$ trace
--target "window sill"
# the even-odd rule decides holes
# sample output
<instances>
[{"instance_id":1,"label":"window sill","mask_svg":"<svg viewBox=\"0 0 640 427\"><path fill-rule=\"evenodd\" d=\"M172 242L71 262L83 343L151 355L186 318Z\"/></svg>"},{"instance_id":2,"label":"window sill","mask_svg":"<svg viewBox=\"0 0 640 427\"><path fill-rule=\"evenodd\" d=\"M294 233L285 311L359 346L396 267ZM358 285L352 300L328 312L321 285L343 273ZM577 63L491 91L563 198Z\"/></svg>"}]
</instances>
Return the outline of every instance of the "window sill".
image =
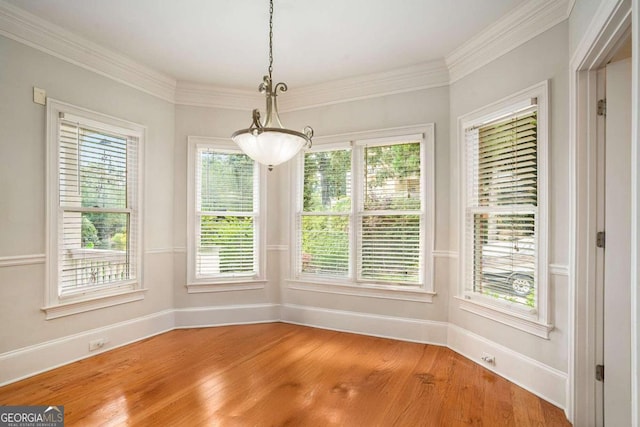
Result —
<instances>
[{"instance_id":1,"label":"window sill","mask_svg":"<svg viewBox=\"0 0 640 427\"><path fill-rule=\"evenodd\" d=\"M540 322L536 315L529 315L525 313L520 313L501 307L492 305L475 300L456 296L459 302L459 308L463 310L495 321L523 331L545 339L549 339L549 333L554 329L553 325Z\"/></svg>"},{"instance_id":2,"label":"window sill","mask_svg":"<svg viewBox=\"0 0 640 427\"><path fill-rule=\"evenodd\" d=\"M144 294L147 289L136 289L109 295L102 296L65 302L41 308L45 313L45 319L49 320L90 311L131 302L138 301L144 299Z\"/></svg>"},{"instance_id":3,"label":"window sill","mask_svg":"<svg viewBox=\"0 0 640 427\"><path fill-rule=\"evenodd\" d=\"M287 280L287 287L290 289L342 295L359 296L384 299L432 303L435 292L427 291L421 288L414 287L409 289L398 286L360 285L356 285L332 282L326 282L317 280L301 279Z\"/></svg>"},{"instance_id":4,"label":"window sill","mask_svg":"<svg viewBox=\"0 0 640 427\"><path fill-rule=\"evenodd\" d=\"M225 292L247 290L253 290L264 289L267 282L267 280L250 280L234 281L230 280L222 282L196 283L191 283L186 285L187 293L191 294L200 293L206 293Z\"/></svg>"}]
</instances>

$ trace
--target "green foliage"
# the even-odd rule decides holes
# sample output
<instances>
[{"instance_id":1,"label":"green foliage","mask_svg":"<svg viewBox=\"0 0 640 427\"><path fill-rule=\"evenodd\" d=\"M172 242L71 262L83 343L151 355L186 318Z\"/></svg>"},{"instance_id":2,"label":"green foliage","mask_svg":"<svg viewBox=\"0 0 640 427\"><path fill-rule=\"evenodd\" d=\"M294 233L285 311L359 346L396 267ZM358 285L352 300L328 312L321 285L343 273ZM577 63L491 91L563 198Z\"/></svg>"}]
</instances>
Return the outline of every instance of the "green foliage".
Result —
<instances>
[{"instance_id":1,"label":"green foliage","mask_svg":"<svg viewBox=\"0 0 640 427\"><path fill-rule=\"evenodd\" d=\"M93 248L99 241L97 230L94 225L86 215L82 215L82 247L87 248Z\"/></svg>"},{"instance_id":2,"label":"green foliage","mask_svg":"<svg viewBox=\"0 0 640 427\"><path fill-rule=\"evenodd\" d=\"M302 215L302 272L347 276L349 264L349 215L351 211L351 149L306 153L305 160L303 198L303 212L345 213L342 215ZM420 143L410 143L385 146L378 146L365 149L366 193L369 202L375 200L375 209L400 210L420 209ZM419 268L419 227L407 231L406 217L390 215L384 217L384 223L377 223L383 217L367 216L362 228L370 231L363 238L363 245L369 248L363 252L370 258L367 267L367 277L392 282L416 282ZM382 248L376 238L383 234L387 242ZM395 251L392 259L385 259L384 252L390 250Z\"/></svg>"},{"instance_id":3,"label":"green foliage","mask_svg":"<svg viewBox=\"0 0 640 427\"><path fill-rule=\"evenodd\" d=\"M216 216L201 216L200 247L216 247L219 249L220 263L220 273L235 272L248 272L253 271L254 267L253 253L254 241L254 221L252 217Z\"/></svg>"},{"instance_id":4,"label":"green foliage","mask_svg":"<svg viewBox=\"0 0 640 427\"><path fill-rule=\"evenodd\" d=\"M111 238L112 249L119 250L125 250L126 248L127 240L127 236L126 232L118 232Z\"/></svg>"},{"instance_id":5,"label":"green foliage","mask_svg":"<svg viewBox=\"0 0 640 427\"><path fill-rule=\"evenodd\" d=\"M384 146L366 147L365 152L366 183L365 192L365 209L377 210L388 209L420 209L420 143L407 143Z\"/></svg>"},{"instance_id":6,"label":"green foliage","mask_svg":"<svg viewBox=\"0 0 640 427\"><path fill-rule=\"evenodd\" d=\"M351 166L351 149L309 153L305 155L303 201L304 211L308 212L319 211L341 211L350 209L350 196L347 192L350 178Z\"/></svg>"},{"instance_id":7,"label":"green foliage","mask_svg":"<svg viewBox=\"0 0 640 427\"><path fill-rule=\"evenodd\" d=\"M303 199L303 211L308 212L343 212L347 215L351 209L351 199L348 193L350 185L351 165L351 149L323 152L313 152L305 155ZM302 220L302 268L304 272L346 275L348 271L349 247L348 216L343 216L317 215L319 216L304 216Z\"/></svg>"},{"instance_id":8,"label":"green foliage","mask_svg":"<svg viewBox=\"0 0 640 427\"><path fill-rule=\"evenodd\" d=\"M254 162L248 156L241 154L229 154L212 151L205 151L200 153L200 177L201 211L221 211L252 212L253 206Z\"/></svg>"}]
</instances>

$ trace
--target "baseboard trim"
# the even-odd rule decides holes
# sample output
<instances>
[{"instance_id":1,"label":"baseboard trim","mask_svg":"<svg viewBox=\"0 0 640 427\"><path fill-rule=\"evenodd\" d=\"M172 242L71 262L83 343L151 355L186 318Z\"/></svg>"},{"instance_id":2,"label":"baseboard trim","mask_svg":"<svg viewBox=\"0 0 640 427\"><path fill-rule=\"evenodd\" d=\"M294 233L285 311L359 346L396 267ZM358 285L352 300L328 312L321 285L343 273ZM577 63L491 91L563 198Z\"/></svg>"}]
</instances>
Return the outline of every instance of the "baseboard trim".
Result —
<instances>
[{"instance_id":1,"label":"baseboard trim","mask_svg":"<svg viewBox=\"0 0 640 427\"><path fill-rule=\"evenodd\" d=\"M175 329L275 322L281 322L406 341L445 346L561 408L566 407L566 394L567 374L455 325L446 322L423 320L289 304L248 304L228 306L187 308L168 310L11 351L0 355L0 365L11 369L0 369L0 386L15 382L37 374ZM106 345L98 351L88 351L88 342L101 338L108 340ZM484 352L495 355L496 364L486 364L479 357Z\"/></svg>"},{"instance_id":2,"label":"baseboard trim","mask_svg":"<svg viewBox=\"0 0 640 427\"><path fill-rule=\"evenodd\" d=\"M281 318L282 322L346 332L427 344L446 345L447 335L447 322L441 322L404 318L353 312L289 304L281 306Z\"/></svg>"},{"instance_id":3,"label":"baseboard trim","mask_svg":"<svg viewBox=\"0 0 640 427\"><path fill-rule=\"evenodd\" d=\"M450 349L477 363L562 409L566 407L566 386L568 379L567 374L546 365L538 361L455 325L449 323L447 341ZM489 353L495 357L495 364L484 363L480 358L483 352Z\"/></svg>"},{"instance_id":4,"label":"baseboard trim","mask_svg":"<svg viewBox=\"0 0 640 427\"><path fill-rule=\"evenodd\" d=\"M190 328L248 324L277 322L280 318L280 305L276 304L248 304L246 305L240 305L213 307L203 307L178 309L174 310L175 325L173 329L183 329Z\"/></svg>"},{"instance_id":5,"label":"baseboard trim","mask_svg":"<svg viewBox=\"0 0 640 427\"><path fill-rule=\"evenodd\" d=\"M107 326L86 331L76 334L0 354L0 366L11 366L11 369L0 369L0 386L8 384L83 359L156 335L172 330L174 326L174 317L173 310L167 310ZM105 345L100 350L89 351L88 342L97 339L107 339Z\"/></svg>"}]
</instances>

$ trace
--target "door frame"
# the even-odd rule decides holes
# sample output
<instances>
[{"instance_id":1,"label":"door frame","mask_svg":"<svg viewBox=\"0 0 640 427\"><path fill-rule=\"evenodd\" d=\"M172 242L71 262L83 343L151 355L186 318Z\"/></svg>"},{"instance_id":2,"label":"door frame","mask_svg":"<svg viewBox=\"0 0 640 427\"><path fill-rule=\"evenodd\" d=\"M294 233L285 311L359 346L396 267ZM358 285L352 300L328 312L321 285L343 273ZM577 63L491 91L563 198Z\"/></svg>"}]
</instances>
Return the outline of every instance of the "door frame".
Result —
<instances>
[{"instance_id":1,"label":"door frame","mask_svg":"<svg viewBox=\"0 0 640 427\"><path fill-rule=\"evenodd\" d=\"M570 142L570 218L569 303L569 346L566 416L575 425L594 425L596 417L595 408L596 389L595 375L597 335L596 312L596 218L597 90L597 70L606 64L625 38L631 31L633 44L632 99L632 172L640 163L637 152L638 138L637 120L638 116L638 4L640 0L603 0L598 8L589 28L578 45L569 65ZM638 201L636 196L640 187L638 177L634 175L632 179L632 283L637 283L638 237ZM634 323L632 331L632 418L636 423L640 418L638 403L638 355L636 338L639 331ZM636 323L638 306L634 304L631 309L632 322ZM632 286L632 301L637 300L636 286ZM634 18L632 27L632 9Z\"/></svg>"}]
</instances>

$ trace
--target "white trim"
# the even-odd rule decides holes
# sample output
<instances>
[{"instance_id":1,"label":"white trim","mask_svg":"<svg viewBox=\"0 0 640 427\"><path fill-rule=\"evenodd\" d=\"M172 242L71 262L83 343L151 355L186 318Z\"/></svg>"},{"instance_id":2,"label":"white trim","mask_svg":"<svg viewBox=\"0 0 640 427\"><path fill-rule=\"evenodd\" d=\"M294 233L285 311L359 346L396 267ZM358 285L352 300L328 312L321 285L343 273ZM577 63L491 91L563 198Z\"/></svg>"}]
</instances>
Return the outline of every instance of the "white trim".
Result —
<instances>
[{"instance_id":1,"label":"white trim","mask_svg":"<svg viewBox=\"0 0 640 427\"><path fill-rule=\"evenodd\" d=\"M118 305L143 300L147 289L132 289L104 295L100 295L93 298L66 302L61 302L57 304L43 307L40 309L46 313L45 319L49 320L71 315Z\"/></svg>"},{"instance_id":2,"label":"white trim","mask_svg":"<svg viewBox=\"0 0 640 427\"><path fill-rule=\"evenodd\" d=\"M233 281L210 283L201 283L187 284L186 286L188 294L223 292L249 290L264 289L267 282L266 280L243 280L238 282Z\"/></svg>"},{"instance_id":3,"label":"white trim","mask_svg":"<svg viewBox=\"0 0 640 427\"><path fill-rule=\"evenodd\" d=\"M453 297L459 301L459 308L465 311L488 318L495 321L529 333L545 339L549 339L549 333L554 329L553 325L542 323L534 317L528 316L525 314L519 314L513 310L503 309L493 304L484 304L478 300L462 298L457 296Z\"/></svg>"},{"instance_id":4,"label":"white trim","mask_svg":"<svg viewBox=\"0 0 640 427\"><path fill-rule=\"evenodd\" d=\"M175 252L174 248L169 247L167 248L157 248L149 249L145 250L144 254L171 254Z\"/></svg>"},{"instance_id":5,"label":"white trim","mask_svg":"<svg viewBox=\"0 0 640 427\"><path fill-rule=\"evenodd\" d=\"M259 289L265 286L257 284L265 282L266 272L266 208L267 204L266 197L266 168L256 162L254 171L259 175L253 179L258 182L258 188L254 189L258 194L258 206L253 206L256 213L256 234L254 238L255 245L254 252L257 259L257 275L228 277L222 276L196 277L196 170L196 158L198 150L201 146L221 152L243 154L239 147L228 138L216 137L187 136L187 202L186 206L187 222L187 273L186 277L188 293L214 292L247 289ZM230 283L237 283L235 286Z\"/></svg>"},{"instance_id":6,"label":"white trim","mask_svg":"<svg viewBox=\"0 0 640 427\"><path fill-rule=\"evenodd\" d=\"M46 254L32 254L30 255L8 256L0 257L0 268L27 265L41 264L45 263L46 259Z\"/></svg>"},{"instance_id":7,"label":"white trim","mask_svg":"<svg viewBox=\"0 0 640 427\"><path fill-rule=\"evenodd\" d=\"M564 276L568 277L569 275L569 266L567 265L555 264L549 264L549 274L557 276Z\"/></svg>"},{"instance_id":8,"label":"white trim","mask_svg":"<svg viewBox=\"0 0 640 427\"><path fill-rule=\"evenodd\" d=\"M280 317L280 304L255 304L235 305L215 307L204 307L177 309L174 312L175 324L174 329L180 329L202 327L233 325L263 323L277 322Z\"/></svg>"},{"instance_id":9,"label":"white trim","mask_svg":"<svg viewBox=\"0 0 640 427\"><path fill-rule=\"evenodd\" d=\"M434 258L444 258L457 259L458 257L458 252L456 251L438 250L434 250L433 253Z\"/></svg>"},{"instance_id":10,"label":"white trim","mask_svg":"<svg viewBox=\"0 0 640 427\"><path fill-rule=\"evenodd\" d=\"M286 95L279 99L279 108L282 113L361 100L432 88L449 86L448 70L443 60L437 60L431 62L384 72L349 78L295 88L290 88ZM176 104L204 107L220 108L249 111L262 105L264 100L257 90L253 91L179 81L177 84L175 100Z\"/></svg>"},{"instance_id":11,"label":"white trim","mask_svg":"<svg viewBox=\"0 0 640 427\"><path fill-rule=\"evenodd\" d=\"M173 250L175 254L182 253L186 253L186 247L175 247Z\"/></svg>"},{"instance_id":12,"label":"white trim","mask_svg":"<svg viewBox=\"0 0 640 427\"><path fill-rule=\"evenodd\" d=\"M620 34L620 28L629 24L631 20L631 13L630 0L603 0L600 3L590 23L586 28L585 32L581 39L577 45L570 60L570 69L573 73L578 70L582 70L593 69L601 65L599 55L607 46L615 44L615 36Z\"/></svg>"},{"instance_id":13,"label":"white trim","mask_svg":"<svg viewBox=\"0 0 640 427\"><path fill-rule=\"evenodd\" d=\"M461 309L483 316L548 339L548 332L552 329L551 320L548 262L549 229L548 225L549 215L548 158L549 125L550 121L549 106L549 82L546 80L457 118L457 128L458 166L460 171L459 190L459 243L461 258L458 268L460 277L458 293ZM513 306L513 310L501 301L495 300L495 313L490 313L492 304L487 298L467 290L469 283L467 279L467 262L471 261L464 258L468 252L467 209L468 185L465 130L476 125L510 113L531 103L531 98L537 98L538 118L538 193L536 221L536 247L537 251L536 264L538 283L536 291L537 303L535 315L537 319L523 319L522 313Z\"/></svg>"},{"instance_id":14,"label":"white trim","mask_svg":"<svg viewBox=\"0 0 640 427\"><path fill-rule=\"evenodd\" d=\"M46 320L139 300L144 298L144 237L143 233L144 211L144 197L145 153L147 128L143 125L63 102L48 97L46 109L46 132L45 136L46 148L46 251L44 290L44 308ZM94 124L100 129L108 129L124 135L138 138L136 149L137 164L135 181L136 185L135 205L130 208L137 218L136 227L129 230L137 243L133 253L136 275L130 282L117 285L105 290L96 290L84 289L82 294L70 299L60 297L58 278L59 273L58 246L60 217L59 208L59 165L58 158L60 146L58 137L60 117L65 115L82 123ZM127 188L131 184L127 178Z\"/></svg>"},{"instance_id":15,"label":"white trim","mask_svg":"<svg viewBox=\"0 0 640 427\"><path fill-rule=\"evenodd\" d=\"M375 130L352 132L322 136L313 137L313 149L319 150L339 148L341 143L347 143L351 141L401 137L408 135L412 135L428 133L433 133L435 136L435 127L434 123L412 125ZM349 147L345 145L344 148Z\"/></svg>"},{"instance_id":16,"label":"white trim","mask_svg":"<svg viewBox=\"0 0 640 427\"><path fill-rule=\"evenodd\" d=\"M431 303L436 293L419 288L404 288L400 286L396 286L392 288L388 286L360 285L330 282L323 282L319 280L309 280L299 279L297 280L287 280L287 288L295 290L324 293L338 295L346 295L373 298Z\"/></svg>"},{"instance_id":17,"label":"white trim","mask_svg":"<svg viewBox=\"0 0 640 427\"><path fill-rule=\"evenodd\" d=\"M253 91L238 89L220 87L216 86L182 81L178 81L176 89L175 102L177 105L181 105L239 110L250 112L264 103L264 98L257 90Z\"/></svg>"},{"instance_id":18,"label":"white trim","mask_svg":"<svg viewBox=\"0 0 640 427\"><path fill-rule=\"evenodd\" d=\"M595 425L595 389L596 323L595 246L592 241L596 231L595 212L595 184L596 168L595 159L596 111L596 70L607 62L608 57L631 23L631 0L602 0L569 63L569 156L570 202L568 299L567 328L569 336L567 397L566 416L575 425ZM633 413L638 410L638 396L632 402ZM635 31L632 45L636 50L639 40ZM638 78L636 69L632 77L634 85ZM637 99L633 97L634 107ZM632 164L632 170L638 166ZM632 114L637 115L637 108Z\"/></svg>"},{"instance_id":19,"label":"white trim","mask_svg":"<svg viewBox=\"0 0 640 427\"><path fill-rule=\"evenodd\" d=\"M287 251L289 250L289 246L287 245L267 245L267 250L270 251Z\"/></svg>"},{"instance_id":20,"label":"white trim","mask_svg":"<svg viewBox=\"0 0 640 427\"><path fill-rule=\"evenodd\" d=\"M8 384L79 360L159 334L177 329L275 322L280 321L289 323L413 342L446 346L561 408L565 407L564 389L567 378L566 374L528 357L447 322L387 316L289 304L282 306L275 304L263 303L214 307L198 307L167 310L45 342L0 354L0 365L12 367L0 371L0 386ZM88 342L97 339L106 339L106 345L101 350L89 352ZM495 356L495 365L487 365L479 358L484 351Z\"/></svg>"},{"instance_id":21,"label":"white trim","mask_svg":"<svg viewBox=\"0 0 640 427\"><path fill-rule=\"evenodd\" d=\"M347 332L420 343L447 346L447 328L448 324L444 322L405 318L330 309L289 304L281 306L281 321L289 323L322 328L332 330Z\"/></svg>"},{"instance_id":22,"label":"white trim","mask_svg":"<svg viewBox=\"0 0 640 427\"><path fill-rule=\"evenodd\" d=\"M119 347L156 335L172 330L174 326L173 310L167 310L145 316L86 331L0 354L0 365L8 368L0 370L0 386L8 384L55 368ZM88 342L97 339L103 339L107 341L104 347L97 351L88 351Z\"/></svg>"},{"instance_id":23,"label":"white trim","mask_svg":"<svg viewBox=\"0 0 640 427\"><path fill-rule=\"evenodd\" d=\"M125 56L103 47L8 3L0 0L0 35L4 36L106 77L170 102L175 102L175 96L176 80L171 77L143 65Z\"/></svg>"},{"instance_id":24,"label":"white trim","mask_svg":"<svg viewBox=\"0 0 640 427\"><path fill-rule=\"evenodd\" d=\"M433 88L449 86L449 72L444 60L435 60L425 63L378 73L348 78L296 88L292 88L279 100L280 112L294 111L355 101Z\"/></svg>"},{"instance_id":25,"label":"white trim","mask_svg":"<svg viewBox=\"0 0 640 427\"><path fill-rule=\"evenodd\" d=\"M520 353L496 343L453 324L449 323L447 343L449 348L542 398L561 408L565 408L565 388L567 381L567 374ZM482 353L489 353L495 357L494 364L484 362L481 358Z\"/></svg>"},{"instance_id":26,"label":"white trim","mask_svg":"<svg viewBox=\"0 0 640 427\"><path fill-rule=\"evenodd\" d=\"M640 130L638 124L640 117L640 30L639 22L640 14L638 9L640 5L639 0L632 0L632 140L631 169L632 173L631 196L632 211L631 240L631 361L631 397L632 425L640 425L640 346L640 266L640 174L637 169L640 165Z\"/></svg>"},{"instance_id":27,"label":"white trim","mask_svg":"<svg viewBox=\"0 0 640 427\"><path fill-rule=\"evenodd\" d=\"M450 53L445 58L403 68L294 88L280 102L281 112L293 111L432 88L445 87L554 26L567 18L575 0L532 0L525 3ZM172 77L143 65L125 56L99 45L17 7L0 0L0 34L19 42L96 73L175 104L249 111L261 105L263 97L256 91L179 81Z\"/></svg>"},{"instance_id":28,"label":"white trim","mask_svg":"<svg viewBox=\"0 0 640 427\"><path fill-rule=\"evenodd\" d=\"M351 166L351 176L359 176L359 172L363 167L364 147L369 145L384 145L409 142L420 142L421 188L421 204L419 212L422 218L420 227L421 241L420 291L427 297L421 297L421 301L431 300L431 296L435 294L434 258L433 254L435 221L434 203L435 199L435 126L432 122L425 124L324 136L314 139L314 151L318 151L350 148L352 153ZM301 213L302 207L300 202L303 183L303 156L299 155L290 171L291 180L294 184L290 196L292 233L290 233L291 260L290 276L299 282L326 283L331 280L309 274L301 274L298 270L300 266L297 258L299 249L298 217ZM375 286L354 285L364 281L356 279L358 242L357 231L362 216L373 212L363 210L362 187L358 177L351 185L351 209L349 213L350 228L349 243L351 251L349 262L349 277L337 278L341 285L352 285L352 289L378 288ZM389 284L384 286L390 291L399 292L404 286ZM366 296L379 296L376 292ZM341 214L347 216L346 211ZM400 214L400 210L394 212ZM324 292L329 288L323 288Z\"/></svg>"},{"instance_id":29,"label":"white trim","mask_svg":"<svg viewBox=\"0 0 640 427\"><path fill-rule=\"evenodd\" d=\"M455 82L492 61L518 47L568 18L573 4L572 0L529 0L481 32L446 56L446 61L450 74L450 83Z\"/></svg>"}]
</instances>

